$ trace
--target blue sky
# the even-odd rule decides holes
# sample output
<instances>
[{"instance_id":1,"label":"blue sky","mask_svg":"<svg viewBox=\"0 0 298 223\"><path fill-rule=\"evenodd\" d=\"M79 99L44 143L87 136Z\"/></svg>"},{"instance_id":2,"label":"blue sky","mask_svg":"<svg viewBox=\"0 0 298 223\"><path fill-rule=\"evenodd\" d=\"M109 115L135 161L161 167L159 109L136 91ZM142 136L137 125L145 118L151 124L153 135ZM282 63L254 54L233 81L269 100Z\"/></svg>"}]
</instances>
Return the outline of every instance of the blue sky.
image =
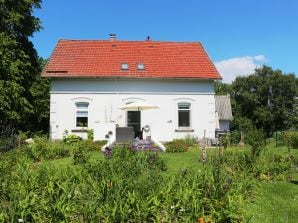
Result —
<instances>
[{"instance_id":1,"label":"blue sky","mask_svg":"<svg viewBox=\"0 0 298 223\"><path fill-rule=\"evenodd\" d=\"M58 39L107 39L110 33L116 33L119 40L144 40L149 35L153 40L168 41L197 41L203 44L210 57L217 67L226 82L232 81L236 75L252 73L255 67L264 64L287 73L294 73L298 76L298 0L146 0L47 0L43 0L42 9L35 10L35 15L40 18L44 29L34 35L32 40L40 56L48 59Z\"/></svg>"}]
</instances>

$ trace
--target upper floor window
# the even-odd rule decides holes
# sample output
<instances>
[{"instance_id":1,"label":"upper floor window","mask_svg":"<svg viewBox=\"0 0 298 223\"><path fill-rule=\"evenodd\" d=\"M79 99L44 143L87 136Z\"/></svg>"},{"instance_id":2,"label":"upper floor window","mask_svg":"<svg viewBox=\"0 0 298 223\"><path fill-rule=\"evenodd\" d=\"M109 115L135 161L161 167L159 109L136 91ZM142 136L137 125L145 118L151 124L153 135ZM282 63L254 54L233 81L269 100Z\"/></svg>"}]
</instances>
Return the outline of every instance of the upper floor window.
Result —
<instances>
[{"instance_id":1,"label":"upper floor window","mask_svg":"<svg viewBox=\"0 0 298 223\"><path fill-rule=\"evenodd\" d=\"M77 102L76 105L76 127L88 127L88 109L89 103L85 102Z\"/></svg>"},{"instance_id":2,"label":"upper floor window","mask_svg":"<svg viewBox=\"0 0 298 223\"><path fill-rule=\"evenodd\" d=\"M181 128L186 128L190 127L190 113L191 109L190 108L191 104L189 103L179 103L178 106L178 127Z\"/></svg>"}]
</instances>

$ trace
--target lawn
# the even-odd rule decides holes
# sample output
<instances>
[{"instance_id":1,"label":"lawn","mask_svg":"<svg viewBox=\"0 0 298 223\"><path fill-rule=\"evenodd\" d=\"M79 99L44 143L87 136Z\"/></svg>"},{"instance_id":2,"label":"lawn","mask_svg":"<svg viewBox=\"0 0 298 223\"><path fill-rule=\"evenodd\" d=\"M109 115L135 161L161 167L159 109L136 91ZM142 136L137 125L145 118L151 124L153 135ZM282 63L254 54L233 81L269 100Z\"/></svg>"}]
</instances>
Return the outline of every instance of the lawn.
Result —
<instances>
[{"instance_id":1,"label":"lawn","mask_svg":"<svg viewBox=\"0 0 298 223\"><path fill-rule=\"evenodd\" d=\"M293 174L293 179L290 181L272 181L274 182L259 181L256 185L254 192L255 196L252 203L247 203L245 207L246 211L246 222L263 223L283 222L287 223L287 222L291 223L298 222L298 174L297 172ZM165 175L169 176L173 175L182 169L188 168L197 169L202 168L202 163L200 162L201 152L200 148L192 148L186 152L178 153L160 153L160 155L165 162L168 168L164 173ZM79 166L74 167L72 157L69 157L61 159L45 161L40 165L52 165L61 168L71 167L80 168ZM298 150L291 150L289 154L287 147L275 147L272 145L267 146L264 152L272 152L277 155L283 155L281 156L290 155L298 159ZM100 151L94 151L90 153L90 161L102 160L104 157ZM231 148L227 151L232 151L236 153L243 152L249 148ZM207 149L208 159L213 156L216 151L213 147L209 149Z\"/></svg>"}]
</instances>

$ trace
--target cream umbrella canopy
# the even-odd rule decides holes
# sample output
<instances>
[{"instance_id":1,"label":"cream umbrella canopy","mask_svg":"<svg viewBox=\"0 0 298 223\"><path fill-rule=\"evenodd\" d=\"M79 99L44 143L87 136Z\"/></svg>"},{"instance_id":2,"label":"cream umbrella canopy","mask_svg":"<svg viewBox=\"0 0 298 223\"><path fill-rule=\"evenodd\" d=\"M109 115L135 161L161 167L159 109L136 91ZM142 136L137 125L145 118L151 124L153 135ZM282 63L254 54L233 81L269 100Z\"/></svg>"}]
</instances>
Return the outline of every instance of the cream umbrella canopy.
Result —
<instances>
[{"instance_id":1,"label":"cream umbrella canopy","mask_svg":"<svg viewBox=\"0 0 298 223\"><path fill-rule=\"evenodd\" d=\"M130 111L137 111L146 110L155 109L159 109L159 107L155 105L142 101L136 101L138 102L134 102L126 105L120 108L121 110Z\"/></svg>"}]
</instances>

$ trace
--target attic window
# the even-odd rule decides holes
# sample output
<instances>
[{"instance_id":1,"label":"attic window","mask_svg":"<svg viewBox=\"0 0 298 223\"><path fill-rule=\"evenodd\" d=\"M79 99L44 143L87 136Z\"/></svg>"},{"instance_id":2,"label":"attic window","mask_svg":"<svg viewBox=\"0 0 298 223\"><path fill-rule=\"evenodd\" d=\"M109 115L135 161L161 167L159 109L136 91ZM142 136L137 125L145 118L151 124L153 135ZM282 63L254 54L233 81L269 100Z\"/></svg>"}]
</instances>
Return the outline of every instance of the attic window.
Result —
<instances>
[{"instance_id":1,"label":"attic window","mask_svg":"<svg viewBox=\"0 0 298 223\"><path fill-rule=\"evenodd\" d=\"M137 69L140 70L144 70L145 68L144 64L142 63L138 63L137 65Z\"/></svg>"},{"instance_id":2,"label":"attic window","mask_svg":"<svg viewBox=\"0 0 298 223\"><path fill-rule=\"evenodd\" d=\"M129 68L129 67L128 63L122 63L121 66L121 70L128 70Z\"/></svg>"}]
</instances>

